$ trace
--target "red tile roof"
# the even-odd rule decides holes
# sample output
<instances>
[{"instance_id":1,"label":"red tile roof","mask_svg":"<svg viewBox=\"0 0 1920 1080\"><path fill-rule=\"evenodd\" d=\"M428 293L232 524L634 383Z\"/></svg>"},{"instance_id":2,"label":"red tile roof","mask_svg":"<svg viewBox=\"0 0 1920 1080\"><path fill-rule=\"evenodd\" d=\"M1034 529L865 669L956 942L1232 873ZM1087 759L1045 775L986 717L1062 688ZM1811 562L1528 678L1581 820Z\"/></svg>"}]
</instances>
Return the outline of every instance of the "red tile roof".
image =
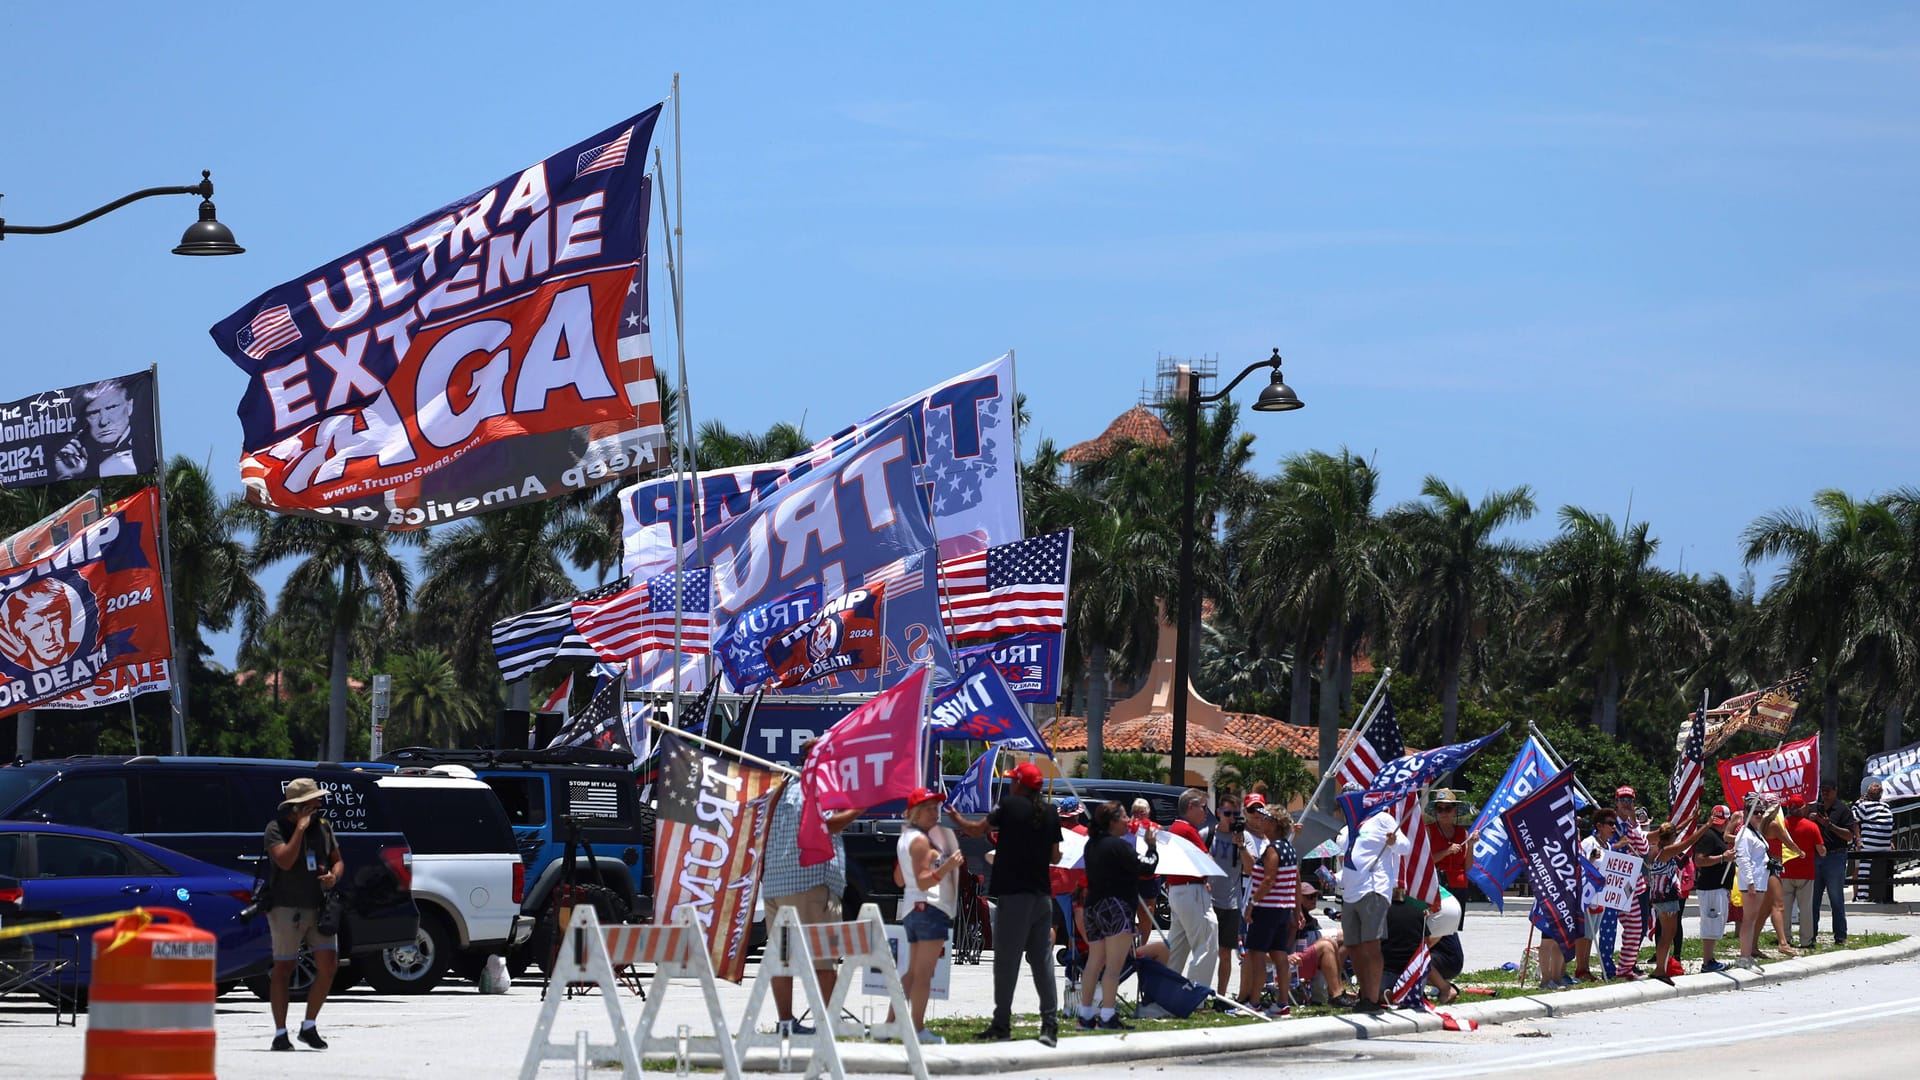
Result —
<instances>
[{"instance_id":1,"label":"red tile roof","mask_svg":"<svg viewBox=\"0 0 1920 1080\"><path fill-rule=\"evenodd\" d=\"M1105 459L1128 444L1138 444L1154 447L1165 447L1171 444L1171 436L1164 422L1151 411L1142 406L1136 405L1117 417L1099 437L1072 446L1061 455L1068 464L1078 465Z\"/></svg>"},{"instance_id":2,"label":"red tile roof","mask_svg":"<svg viewBox=\"0 0 1920 1080\"><path fill-rule=\"evenodd\" d=\"M1263 749L1285 749L1306 760L1317 760L1317 731L1256 714L1228 713L1225 733L1190 724L1187 733L1187 752L1194 756L1212 757L1224 753L1250 754ZM1171 752L1171 715L1156 713L1136 720L1109 725L1103 733L1103 749L1145 751L1166 754ZM1050 745L1057 751L1085 752L1087 743L1085 718L1065 716L1057 718L1045 733Z\"/></svg>"}]
</instances>

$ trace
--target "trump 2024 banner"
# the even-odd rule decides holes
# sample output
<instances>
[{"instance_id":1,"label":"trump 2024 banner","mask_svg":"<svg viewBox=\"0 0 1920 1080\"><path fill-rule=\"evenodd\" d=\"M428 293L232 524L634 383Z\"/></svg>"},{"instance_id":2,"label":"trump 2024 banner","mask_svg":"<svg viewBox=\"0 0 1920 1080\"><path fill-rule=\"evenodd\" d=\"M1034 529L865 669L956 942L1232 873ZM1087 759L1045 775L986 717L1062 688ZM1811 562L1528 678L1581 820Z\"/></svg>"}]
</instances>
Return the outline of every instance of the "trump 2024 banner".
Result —
<instances>
[{"instance_id":1,"label":"trump 2024 banner","mask_svg":"<svg viewBox=\"0 0 1920 1080\"><path fill-rule=\"evenodd\" d=\"M1572 770L1565 768L1503 813L1503 821L1546 917L1542 928L1550 932L1563 947L1571 948L1584 908L1582 869L1579 864L1576 796Z\"/></svg>"},{"instance_id":2,"label":"trump 2024 banner","mask_svg":"<svg viewBox=\"0 0 1920 1080\"><path fill-rule=\"evenodd\" d=\"M150 372L137 373L48 391L0 405L0 488L28 487L68 480L155 473L158 454L153 426L154 375Z\"/></svg>"},{"instance_id":3,"label":"trump 2024 banner","mask_svg":"<svg viewBox=\"0 0 1920 1080\"><path fill-rule=\"evenodd\" d=\"M108 693L123 682L118 671L169 659L170 652L157 548L157 490L150 488L113 505L105 515L46 557L0 576L0 717L96 687L103 679Z\"/></svg>"},{"instance_id":4,"label":"trump 2024 banner","mask_svg":"<svg viewBox=\"0 0 1920 1080\"><path fill-rule=\"evenodd\" d=\"M411 529L552 497L657 464L664 439L644 310L648 208L645 154L660 108L656 106L262 294L210 329L216 345L250 377L238 411L243 427L242 483L250 500L268 508L385 529Z\"/></svg>"}]
</instances>

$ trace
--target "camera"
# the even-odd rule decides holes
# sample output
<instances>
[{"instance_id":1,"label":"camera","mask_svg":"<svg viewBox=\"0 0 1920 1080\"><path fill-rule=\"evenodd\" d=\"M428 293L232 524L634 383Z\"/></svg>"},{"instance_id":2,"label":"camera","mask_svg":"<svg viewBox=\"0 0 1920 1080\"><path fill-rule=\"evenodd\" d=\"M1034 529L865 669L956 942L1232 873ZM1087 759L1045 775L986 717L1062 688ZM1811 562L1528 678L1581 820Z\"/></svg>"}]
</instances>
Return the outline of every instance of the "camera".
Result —
<instances>
[{"instance_id":1,"label":"camera","mask_svg":"<svg viewBox=\"0 0 1920 1080\"><path fill-rule=\"evenodd\" d=\"M1244 820L1235 820L1231 826L1231 831L1237 833L1244 833L1246 826Z\"/></svg>"}]
</instances>

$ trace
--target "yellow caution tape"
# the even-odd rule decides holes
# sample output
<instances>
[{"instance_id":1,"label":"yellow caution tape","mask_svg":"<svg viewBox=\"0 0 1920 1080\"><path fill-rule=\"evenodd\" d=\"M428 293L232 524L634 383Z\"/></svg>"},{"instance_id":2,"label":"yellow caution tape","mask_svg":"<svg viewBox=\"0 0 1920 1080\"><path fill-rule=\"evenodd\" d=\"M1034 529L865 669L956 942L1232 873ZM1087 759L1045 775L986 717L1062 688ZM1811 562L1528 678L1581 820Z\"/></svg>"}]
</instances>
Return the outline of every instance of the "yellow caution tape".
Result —
<instances>
[{"instance_id":1,"label":"yellow caution tape","mask_svg":"<svg viewBox=\"0 0 1920 1080\"><path fill-rule=\"evenodd\" d=\"M38 933L71 929L113 922L131 916L137 916L141 921L138 927L117 937L108 952L129 940L153 921L152 915L145 908L136 908L101 915L54 920L40 923L0 927L0 940L7 940Z\"/></svg>"}]
</instances>

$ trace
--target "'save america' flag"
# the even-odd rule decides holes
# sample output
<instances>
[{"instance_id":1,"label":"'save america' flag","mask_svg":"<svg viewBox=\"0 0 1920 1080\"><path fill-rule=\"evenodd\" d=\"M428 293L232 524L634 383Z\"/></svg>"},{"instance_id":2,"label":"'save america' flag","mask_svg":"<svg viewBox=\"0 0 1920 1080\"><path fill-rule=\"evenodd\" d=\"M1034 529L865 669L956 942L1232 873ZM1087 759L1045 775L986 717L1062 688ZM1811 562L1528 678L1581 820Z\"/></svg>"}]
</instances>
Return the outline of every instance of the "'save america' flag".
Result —
<instances>
[{"instance_id":1,"label":"'save america' flag","mask_svg":"<svg viewBox=\"0 0 1920 1080\"><path fill-rule=\"evenodd\" d=\"M1356 741L1349 755L1341 764L1337 777L1339 784L1355 783L1364 787L1369 785L1385 763L1401 756L1407 751L1389 691L1374 718Z\"/></svg>"},{"instance_id":2,"label":"'save america' flag","mask_svg":"<svg viewBox=\"0 0 1920 1080\"><path fill-rule=\"evenodd\" d=\"M1068 583L1071 563L1072 531L1067 530L1006 544L945 560L940 565L942 614L952 643L976 644L1019 633L1059 630L1065 625Z\"/></svg>"},{"instance_id":3,"label":"'save america' flag","mask_svg":"<svg viewBox=\"0 0 1920 1080\"><path fill-rule=\"evenodd\" d=\"M676 609L679 613L679 651L685 655L700 655L710 651L712 635L710 572L703 568L663 574L602 598L577 600L571 608L575 628L604 659L614 663L627 660L652 650L675 648Z\"/></svg>"},{"instance_id":4,"label":"'save america' flag","mask_svg":"<svg viewBox=\"0 0 1920 1080\"><path fill-rule=\"evenodd\" d=\"M704 931L716 975L737 983L742 981L762 871L761 859L781 779L770 770L705 753L672 732L660 733L659 806L655 855L656 923L672 923L682 908L691 908Z\"/></svg>"},{"instance_id":5,"label":"'save america' flag","mask_svg":"<svg viewBox=\"0 0 1920 1080\"><path fill-rule=\"evenodd\" d=\"M575 628L572 609L575 603L599 600L625 589L629 583L623 577L572 599L551 603L494 623L490 631L497 664L504 681L514 682L556 661L565 660L599 660L599 653Z\"/></svg>"}]
</instances>

